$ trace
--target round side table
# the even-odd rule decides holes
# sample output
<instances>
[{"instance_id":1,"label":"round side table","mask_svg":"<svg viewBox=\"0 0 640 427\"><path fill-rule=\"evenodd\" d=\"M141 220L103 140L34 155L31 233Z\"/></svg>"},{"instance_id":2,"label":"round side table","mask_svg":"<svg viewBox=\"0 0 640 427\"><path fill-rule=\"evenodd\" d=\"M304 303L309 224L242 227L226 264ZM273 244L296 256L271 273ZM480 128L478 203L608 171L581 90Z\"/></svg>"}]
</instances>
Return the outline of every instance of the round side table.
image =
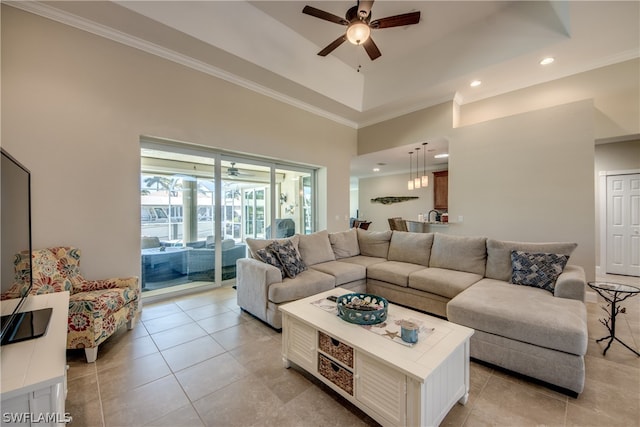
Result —
<instances>
[{"instance_id":1,"label":"round side table","mask_svg":"<svg viewBox=\"0 0 640 427\"><path fill-rule=\"evenodd\" d=\"M605 356L614 339L622 345L640 357L639 352L630 347L615 336L616 318L619 312L625 313L626 309L618 307L618 304L628 298L640 294L640 288L633 286L607 282L595 282L589 282L588 285L598 293L607 303L608 307L602 307L608 315L608 318L598 320L609 330L609 336L604 337L595 341L598 342L609 339L609 341L603 353Z\"/></svg>"}]
</instances>

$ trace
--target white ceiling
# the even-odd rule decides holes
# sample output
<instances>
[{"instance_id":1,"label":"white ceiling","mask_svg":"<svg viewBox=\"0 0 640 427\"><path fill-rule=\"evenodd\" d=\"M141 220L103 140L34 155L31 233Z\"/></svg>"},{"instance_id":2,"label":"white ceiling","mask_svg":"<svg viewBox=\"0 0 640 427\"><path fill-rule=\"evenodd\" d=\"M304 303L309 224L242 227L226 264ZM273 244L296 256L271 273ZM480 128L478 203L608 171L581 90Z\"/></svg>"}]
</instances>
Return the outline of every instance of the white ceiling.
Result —
<instances>
[{"instance_id":1,"label":"white ceiling","mask_svg":"<svg viewBox=\"0 0 640 427\"><path fill-rule=\"evenodd\" d=\"M372 20L418 10L422 21L412 26L372 30L372 36L382 53L380 58L371 62L363 48L346 42L325 58L315 54L346 31L343 26L302 14L303 6L309 5L342 17L356 1L89 1L11 2L7 3L149 51L237 83L331 119L357 128L454 99L463 104L640 56L640 2L636 1L400 1L378 0L372 6ZM408 169L408 147L366 156L354 162L353 175L370 175L371 164L382 158L389 164L385 172ZM544 68L538 64L546 56L556 57L555 63ZM483 81L480 87L471 88L468 83L476 79ZM447 141L429 141L434 146Z\"/></svg>"}]
</instances>

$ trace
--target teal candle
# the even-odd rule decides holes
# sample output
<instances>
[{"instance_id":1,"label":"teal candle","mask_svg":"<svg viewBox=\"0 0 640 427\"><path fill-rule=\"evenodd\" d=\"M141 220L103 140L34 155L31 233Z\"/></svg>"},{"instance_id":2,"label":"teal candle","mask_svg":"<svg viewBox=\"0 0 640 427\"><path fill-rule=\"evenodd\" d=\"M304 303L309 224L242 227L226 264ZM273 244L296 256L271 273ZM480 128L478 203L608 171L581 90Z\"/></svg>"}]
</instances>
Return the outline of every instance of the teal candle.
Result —
<instances>
[{"instance_id":1,"label":"teal candle","mask_svg":"<svg viewBox=\"0 0 640 427\"><path fill-rule=\"evenodd\" d=\"M401 339L408 343L416 343L418 340L418 332L419 328L417 324L413 322L407 321L402 321L400 325L401 327Z\"/></svg>"}]
</instances>

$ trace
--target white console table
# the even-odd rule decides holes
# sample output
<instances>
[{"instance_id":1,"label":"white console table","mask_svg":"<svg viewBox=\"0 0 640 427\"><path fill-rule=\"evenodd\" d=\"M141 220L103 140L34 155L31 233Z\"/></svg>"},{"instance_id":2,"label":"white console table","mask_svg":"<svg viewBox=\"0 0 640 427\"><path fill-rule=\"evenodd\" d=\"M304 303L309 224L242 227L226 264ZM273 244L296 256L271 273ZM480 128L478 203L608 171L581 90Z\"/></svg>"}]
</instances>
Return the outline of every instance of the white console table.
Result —
<instances>
[{"instance_id":1,"label":"white console table","mask_svg":"<svg viewBox=\"0 0 640 427\"><path fill-rule=\"evenodd\" d=\"M53 309L46 334L41 337L0 347L1 369L0 393L1 399L1 424L9 426L64 426L66 419L65 409L66 387L66 345L69 297L69 292L58 292L29 297L20 311L29 311L49 307ZM19 300L6 300L1 303L1 311L3 315L11 313Z\"/></svg>"}]
</instances>

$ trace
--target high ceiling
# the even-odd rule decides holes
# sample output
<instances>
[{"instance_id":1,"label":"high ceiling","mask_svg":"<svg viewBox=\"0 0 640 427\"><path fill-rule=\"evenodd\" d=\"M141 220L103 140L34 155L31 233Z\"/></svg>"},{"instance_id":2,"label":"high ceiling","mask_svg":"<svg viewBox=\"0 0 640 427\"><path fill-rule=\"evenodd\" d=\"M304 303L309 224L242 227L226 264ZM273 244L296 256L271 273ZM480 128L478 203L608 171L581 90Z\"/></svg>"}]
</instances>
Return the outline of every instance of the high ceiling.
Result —
<instances>
[{"instance_id":1,"label":"high ceiling","mask_svg":"<svg viewBox=\"0 0 640 427\"><path fill-rule=\"evenodd\" d=\"M372 62L361 47L346 42L324 58L316 54L345 31L344 26L302 14L303 6L309 5L341 17L356 2L352 1L96 1L6 2L11 5L129 44L234 82L320 115L356 128L454 99L463 104L640 56L640 1L585 1L567 2L543 1L375 1L372 8L372 20L413 11L421 11L421 20L417 25L373 30L372 36L383 55ZM543 67L538 62L549 55L555 58L554 64ZM470 81L482 80L479 87L470 87Z\"/></svg>"}]
</instances>

